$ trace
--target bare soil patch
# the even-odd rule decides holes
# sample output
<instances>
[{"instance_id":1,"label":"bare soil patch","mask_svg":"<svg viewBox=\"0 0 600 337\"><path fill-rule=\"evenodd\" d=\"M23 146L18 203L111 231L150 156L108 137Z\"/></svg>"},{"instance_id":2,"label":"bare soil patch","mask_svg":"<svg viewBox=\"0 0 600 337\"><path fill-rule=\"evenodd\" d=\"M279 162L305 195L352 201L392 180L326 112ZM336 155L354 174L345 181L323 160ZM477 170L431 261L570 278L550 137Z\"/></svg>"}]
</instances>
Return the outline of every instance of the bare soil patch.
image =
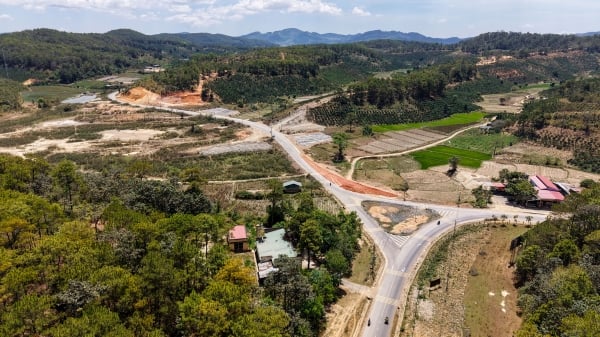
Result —
<instances>
[{"instance_id":1,"label":"bare soil patch","mask_svg":"<svg viewBox=\"0 0 600 337\"><path fill-rule=\"evenodd\" d=\"M388 204L384 203L364 202L363 206L373 218L375 218L384 229L392 234L403 235L410 235L419 228L419 226L439 217L439 214L429 210L423 210L412 207Z\"/></svg>"},{"instance_id":2,"label":"bare soil patch","mask_svg":"<svg viewBox=\"0 0 600 337\"><path fill-rule=\"evenodd\" d=\"M351 337L355 335L362 326L362 316L366 308L368 301L365 295L354 293L348 293L336 303L331 306L326 316L328 324L325 330L322 334L322 336L333 337Z\"/></svg>"},{"instance_id":3,"label":"bare soil patch","mask_svg":"<svg viewBox=\"0 0 600 337\"><path fill-rule=\"evenodd\" d=\"M520 113L523 107L524 103L530 100L538 99L541 96L538 94L546 88L535 87L531 88L526 88L522 90L499 94L494 94L482 95L483 101L476 104L481 106L484 111L493 113L497 112Z\"/></svg>"},{"instance_id":4,"label":"bare soil patch","mask_svg":"<svg viewBox=\"0 0 600 337\"><path fill-rule=\"evenodd\" d=\"M119 96L123 100L135 104L159 106L187 106L192 105L197 106L206 105L206 102L202 101L200 91L200 90L179 92L164 96L158 94L150 91L142 87L134 87Z\"/></svg>"},{"instance_id":5,"label":"bare soil patch","mask_svg":"<svg viewBox=\"0 0 600 337\"><path fill-rule=\"evenodd\" d=\"M504 148L500 153L495 156L495 161L502 163L544 164L545 163L534 163L535 160L544 160L548 157L560 159L561 163L564 164L573 157L571 151L562 150L541 146L527 141L523 141L509 147Z\"/></svg>"}]
</instances>

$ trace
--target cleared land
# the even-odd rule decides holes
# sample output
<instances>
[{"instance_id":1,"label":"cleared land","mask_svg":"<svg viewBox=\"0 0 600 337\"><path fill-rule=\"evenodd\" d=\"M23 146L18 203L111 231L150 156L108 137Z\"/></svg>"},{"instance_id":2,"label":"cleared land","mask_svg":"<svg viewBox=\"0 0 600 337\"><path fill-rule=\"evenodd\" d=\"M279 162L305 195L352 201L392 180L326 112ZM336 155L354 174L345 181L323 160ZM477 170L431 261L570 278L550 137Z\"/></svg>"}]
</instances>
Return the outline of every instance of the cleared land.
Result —
<instances>
[{"instance_id":1,"label":"cleared land","mask_svg":"<svg viewBox=\"0 0 600 337\"><path fill-rule=\"evenodd\" d=\"M482 106L483 110L489 113L499 113L503 112L514 113L520 113L523 107L523 105L527 100L540 98L539 92L550 88L550 84L544 84L529 85L511 92L499 94L494 94L482 95L483 101L481 102L477 102L477 105Z\"/></svg>"},{"instance_id":2,"label":"cleared land","mask_svg":"<svg viewBox=\"0 0 600 337\"><path fill-rule=\"evenodd\" d=\"M420 269L418 278L411 291L402 332L400 336L420 336L424 337L445 336L480 336L511 337L519 326L521 321L517 314L516 300L517 294L512 282L513 269L508 267L510 256L509 246L512 239L526 231L522 223L517 226L513 226L511 218L506 226L499 222L467 227L458 231L456 237L447 236L434 245ZM442 280L439 287L429 288L429 281L438 277Z\"/></svg>"}]
</instances>

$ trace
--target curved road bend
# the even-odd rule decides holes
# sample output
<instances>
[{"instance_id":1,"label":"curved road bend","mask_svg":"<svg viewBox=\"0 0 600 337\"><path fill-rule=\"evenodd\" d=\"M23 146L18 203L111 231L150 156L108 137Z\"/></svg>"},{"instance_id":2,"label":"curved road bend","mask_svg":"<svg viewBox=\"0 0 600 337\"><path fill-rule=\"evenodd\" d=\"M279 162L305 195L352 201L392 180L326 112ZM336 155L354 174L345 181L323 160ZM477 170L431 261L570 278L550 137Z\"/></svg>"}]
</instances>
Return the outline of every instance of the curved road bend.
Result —
<instances>
[{"instance_id":1,"label":"curved road bend","mask_svg":"<svg viewBox=\"0 0 600 337\"><path fill-rule=\"evenodd\" d=\"M498 215L498 211L483 209L461 209L454 207L401 201L397 199L360 194L346 190L336 185L332 184L304 159L303 154L285 135L264 124L226 116L221 116L208 113L163 107L150 106L154 108L192 116L201 115L208 115L218 118L232 121L272 135L274 139L303 170L319 182L345 206L347 210L355 212L363 223L363 229L369 234L384 256L383 271L372 290L372 303L367 317L371 319L371 325L367 327L366 318L362 328L361 335L365 337L385 337L393 335L394 320L397 316L401 319L403 310L402 306L412 281L412 274L418 265L420 259L435 240L458 225L491 217L494 214ZM398 243L394 240L397 236L385 232L378 224L362 207L362 201L371 200L434 210L441 214L440 225L435 220L423 225L403 243ZM544 221L548 213L529 212L525 211L501 212L507 215L531 215L534 221ZM112 100L120 102L116 97L117 93L113 93L108 96ZM385 316L389 317L389 324L384 324ZM142 107L151 107L143 105L136 105Z\"/></svg>"}]
</instances>

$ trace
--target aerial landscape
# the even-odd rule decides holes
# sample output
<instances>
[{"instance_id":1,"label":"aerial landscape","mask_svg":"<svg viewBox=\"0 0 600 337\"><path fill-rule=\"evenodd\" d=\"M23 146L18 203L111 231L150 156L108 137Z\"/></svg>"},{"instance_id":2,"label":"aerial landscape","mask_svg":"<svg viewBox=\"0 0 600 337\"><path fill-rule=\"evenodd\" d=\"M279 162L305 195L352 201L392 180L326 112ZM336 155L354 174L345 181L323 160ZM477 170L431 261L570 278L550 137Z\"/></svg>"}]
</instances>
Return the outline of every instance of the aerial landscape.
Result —
<instances>
[{"instance_id":1,"label":"aerial landscape","mask_svg":"<svg viewBox=\"0 0 600 337\"><path fill-rule=\"evenodd\" d=\"M597 23L600 4L508 1L500 6L462 1L358 1L288 0L158 1L0 0L0 336L245 337L380 337L391 336L600 337L600 28Z\"/></svg>"}]
</instances>

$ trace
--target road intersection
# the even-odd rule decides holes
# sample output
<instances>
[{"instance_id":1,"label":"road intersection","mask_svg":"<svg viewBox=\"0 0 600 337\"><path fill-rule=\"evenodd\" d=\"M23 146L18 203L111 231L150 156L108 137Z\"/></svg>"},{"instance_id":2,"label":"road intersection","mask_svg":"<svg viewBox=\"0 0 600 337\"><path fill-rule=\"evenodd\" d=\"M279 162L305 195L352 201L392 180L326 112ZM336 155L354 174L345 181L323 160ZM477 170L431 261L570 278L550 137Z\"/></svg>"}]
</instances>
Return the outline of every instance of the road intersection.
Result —
<instances>
[{"instance_id":1,"label":"road intersection","mask_svg":"<svg viewBox=\"0 0 600 337\"><path fill-rule=\"evenodd\" d=\"M355 212L362 222L364 231L368 234L379 249L384 259L381 273L371 290L372 298L370 307L359 334L365 337L383 337L392 336L395 326L394 322L401 323L406 298L416 270L433 243L445 234L464 224L480 221L497 216L498 211L487 209L472 209L403 201L397 198L362 194L347 190L325 177L294 143L288 136L265 124L218 114L163 107L161 109L179 114L194 116L199 115L207 115L241 124L270 135L302 170L319 182L323 187L343 204L347 211ZM363 201L375 201L433 210L442 216L440 221L431 221L422 225L413 235L400 237L384 231L362 206ZM516 215L523 217L530 215L534 222L545 220L549 213L515 208L513 211L502 211L509 217ZM109 94L110 99L118 101L117 93ZM389 324L384 323L385 317L389 317Z\"/></svg>"}]
</instances>

